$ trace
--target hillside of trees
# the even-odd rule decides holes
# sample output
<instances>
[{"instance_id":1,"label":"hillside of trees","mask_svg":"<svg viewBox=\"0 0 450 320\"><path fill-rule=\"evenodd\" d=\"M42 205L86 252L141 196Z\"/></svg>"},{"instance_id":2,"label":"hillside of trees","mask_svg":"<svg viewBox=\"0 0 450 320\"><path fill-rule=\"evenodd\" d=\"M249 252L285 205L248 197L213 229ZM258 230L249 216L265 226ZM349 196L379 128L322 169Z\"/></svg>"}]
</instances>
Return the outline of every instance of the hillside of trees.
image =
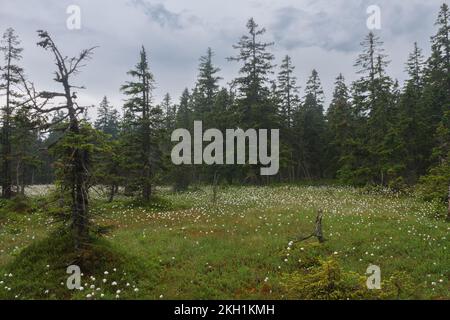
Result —
<instances>
[{"instance_id":1,"label":"hillside of trees","mask_svg":"<svg viewBox=\"0 0 450 320\"><path fill-rule=\"evenodd\" d=\"M73 79L84 67L89 68L89 59L96 59L95 48L84 49L74 58L66 57L50 34L43 30L37 31L38 50L45 50L54 58L55 80L61 88L60 92L48 92L28 78L21 66L23 52L19 37L11 27L5 31L0 47L2 58L0 65L0 94L5 102L1 107L1 173L2 197L8 199L25 192L27 185L56 183L67 218L80 241L89 236L89 190L94 186L108 186L110 202L120 192L150 201L156 185L171 185L179 192L196 183L255 184L324 180L332 180L346 185L363 186L369 185L386 187L398 191L417 185L426 200L437 199L442 202L447 201L450 182L450 13L448 5L442 4L436 20L436 33L430 37L431 55L426 58L417 44L411 44L411 54L405 53L405 70L409 77L402 86L387 73L389 58L378 35L372 32L362 39L360 53L355 60L356 81L348 84L342 74L337 75L331 105L325 105L320 76L313 68L306 84L299 84L291 57L287 56L276 62L270 49L276 44L263 42L265 30L252 19L248 21L244 35L233 47L235 51L229 62L240 66L239 75L225 87L220 86L220 69L214 65L214 49L208 48L200 59L196 84L193 88L186 88L178 99L173 99L168 93L160 103L151 98L156 83L151 70L151 55L144 46L136 52L137 62L130 61L130 71L124 76L120 90L125 98L124 106L113 106L106 97L98 104L96 121L87 120L86 106L77 104L77 95L83 95L82 86ZM175 166L171 161L171 133L177 128L192 129L194 120L201 120L204 128L216 128L222 131L228 128L280 129L280 169L277 176L262 178L256 165L191 165Z\"/></svg>"}]
</instances>

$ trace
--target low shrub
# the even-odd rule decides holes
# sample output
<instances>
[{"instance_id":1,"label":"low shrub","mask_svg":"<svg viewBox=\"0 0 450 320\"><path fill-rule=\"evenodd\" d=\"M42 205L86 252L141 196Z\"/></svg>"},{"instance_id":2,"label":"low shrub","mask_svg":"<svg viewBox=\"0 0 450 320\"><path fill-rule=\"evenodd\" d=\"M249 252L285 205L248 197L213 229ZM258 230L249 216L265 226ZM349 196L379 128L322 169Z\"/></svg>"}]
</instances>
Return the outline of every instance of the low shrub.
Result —
<instances>
[{"instance_id":1,"label":"low shrub","mask_svg":"<svg viewBox=\"0 0 450 320\"><path fill-rule=\"evenodd\" d=\"M320 261L318 265L283 275L282 280L283 287L286 291L288 298L292 299L319 300L345 300L349 299L353 300L366 299L401 299L403 296L408 297L413 289L412 282L406 274L402 273L397 273L393 275L381 284L381 290L369 290L366 284L367 278L356 273L343 271L338 262L331 258L329 259Z\"/></svg>"}]
</instances>

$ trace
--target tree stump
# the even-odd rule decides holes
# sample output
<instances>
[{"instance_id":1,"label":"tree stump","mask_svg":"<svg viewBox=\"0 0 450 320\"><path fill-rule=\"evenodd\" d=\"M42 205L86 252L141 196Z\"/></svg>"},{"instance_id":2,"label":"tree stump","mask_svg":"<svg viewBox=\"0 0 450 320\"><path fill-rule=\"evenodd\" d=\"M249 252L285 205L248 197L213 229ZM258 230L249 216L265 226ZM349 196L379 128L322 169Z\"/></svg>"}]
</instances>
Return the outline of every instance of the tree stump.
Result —
<instances>
[{"instance_id":1,"label":"tree stump","mask_svg":"<svg viewBox=\"0 0 450 320\"><path fill-rule=\"evenodd\" d=\"M325 240L323 236L322 225L323 211L321 210L319 210L316 219L315 226L315 230L314 235L316 236L320 243L323 243Z\"/></svg>"},{"instance_id":2,"label":"tree stump","mask_svg":"<svg viewBox=\"0 0 450 320\"><path fill-rule=\"evenodd\" d=\"M320 243L326 242L325 241L325 237L324 239L322 228L323 210L318 209L317 216L316 218L314 232L308 236L304 237L300 237L297 241L298 242L306 240L312 237L316 237Z\"/></svg>"}]
</instances>

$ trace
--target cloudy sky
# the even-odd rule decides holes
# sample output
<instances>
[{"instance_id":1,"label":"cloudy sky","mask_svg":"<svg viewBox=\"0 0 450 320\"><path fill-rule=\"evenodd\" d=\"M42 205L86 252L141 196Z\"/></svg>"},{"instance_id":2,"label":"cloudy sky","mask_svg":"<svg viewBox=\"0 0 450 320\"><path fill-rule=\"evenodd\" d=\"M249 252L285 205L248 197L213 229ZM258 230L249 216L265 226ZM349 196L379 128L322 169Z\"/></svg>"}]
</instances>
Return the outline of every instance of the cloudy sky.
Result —
<instances>
[{"instance_id":1,"label":"cloudy sky","mask_svg":"<svg viewBox=\"0 0 450 320\"><path fill-rule=\"evenodd\" d=\"M105 94L119 109L124 98L118 89L127 79L126 72L137 62L140 46L144 45L150 54L151 68L156 80L155 101L159 102L165 93L169 92L176 101L184 88L193 86L197 73L198 59L210 46L216 52L215 63L220 67L224 85L237 75L238 65L234 62L228 62L225 58L236 54L232 47L246 31L245 25L248 18L253 17L259 25L266 27L265 41L275 41L273 49L278 64L283 55L288 54L293 58L299 83L303 87L308 76L313 68L317 69L322 80L327 100L331 97L334 79L341 71L349 82L355 78L354 62L359 50L359 43L369 31L366 25L368 15L365 10L371 5L378 5L381 10L381 30L377 31L385 42L385 47L391 61L389 72L391 76L402 81L404 77L404 63L416 40L428 55L430 36L435 33L434 23L440 5L450 0L332 0L230 0L226 1L214 0L50 0L35 1L29 0L0 0L0 32L9 27L15 28L25 49L22 62L28 77L35 82L38 89L54 89L56 85L52 81L53 62L49 53L36 46L36 30L43 29L50 32L62 51L69 56L76 55L80 49L99 45L93 59L77 78L77 84L88 88L79 94L80 104L97 104ZM69 30L65 23L69 16L66 12L68 5L78 5L81 10L81 29Z\"/></svg>"}]
</instances>

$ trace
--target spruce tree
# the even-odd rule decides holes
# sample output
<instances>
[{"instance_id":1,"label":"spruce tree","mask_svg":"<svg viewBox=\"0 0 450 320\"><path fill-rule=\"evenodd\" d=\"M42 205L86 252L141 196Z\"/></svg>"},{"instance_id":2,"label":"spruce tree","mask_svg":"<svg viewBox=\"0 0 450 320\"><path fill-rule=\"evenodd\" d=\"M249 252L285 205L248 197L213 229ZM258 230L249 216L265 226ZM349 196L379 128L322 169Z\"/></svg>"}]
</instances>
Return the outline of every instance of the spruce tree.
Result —
<instances>
[{"instance_id":1,"label":"spruce tree","mask_svg":"<svg viewBox=\"0 0 450 320\"><path fill-rule=\"evenodd\" d=\"M106 134L110 135L114 139L116 139L118 134L119 128L119 118L118 111L111 106L106 96L105 96L100 103L97 112L97 118L93 126L98 130L99 130Z\"/></svg>"},{"instance_id":2,"label":"spruce tree","mask_svg":"<svg viewBox=\"0 0 450 320\"><path fill-rule=\"evenodd\" d=\"M269 98L270 91L268 85L269 77L273 72L273 67L272 63L274 56L267 50L274 44L260 41L260 37L267 31L263 28L260 29L252 17L247 23L248 34L241 37L237 45L233 45L233 48L239 51L238 56L227 58L231 61L241 62L242 64L239 73L241 75L234 80L234 85L238 87L239 92L238 109L237 111L240 115L240 125L246 128L270 128L274 126L274 121L276 118L276 107L271 104Z\"/></svg>"},{"instance_id":3,"label":"spruce tree","mask_svg":"<svg viewBox=\"0 0 450 320\"><path fill-rule=\"evenodd\" d=\"M432 50L431 55L426 64L423 97L421 102L424 113L427 131L423 133L428 137L427 145L431 164L437 164L437 159L431 157L433 146L436 146L437 140L436 135L436 131L444 114L450 107L450 12L447 4L442 4L437 20L435 24L438 28L437 33L431 39L431 44Z\"/></svg>"},{"instance_id":4,"label":"spruce tree","mask_svg":"<svg viewBox=\"0 0 450 320\"><path fill-rule=\"evenodd\" d=\"M190 105L190 101L191 99L189 91L186 87L182 93L177 111L176 116L175 122L177 128L191 129L192 125L193 125L192 120L192 109Z\"/></svg>"},{"instance_id":5,"label":"spruce tree","mask_svg":"<svg viewBox=\"0 0 450 320\"><path fill-rule=\"evenodd\" d=\"M4 57L4 66L0 69L1 73L0 78L0 93L3 93L6 101L2 111L1 152L2 170L1 169L2 191L2 197L9 199L12 195L12 180L11 175L12 147L11 143L12 131L12 118L16 109L21 93L15 88L20 84L23 70L17 64L21 59L21 54L23 50L20 46L20 42L13 28L8 28L3 35L0 46L0 51Z\"/></svg>"},{"instance_id":6,"label":"spruce tree","mask_svg":"<svg viewBox=\"0 0 450 320\"><path fill-rule=\"evenodd\" d=\"M353 95L354 111L357 117L357 127L354 142L354 154L356 157L352 158L352 163L347 163L346 168L346 180L361 184L370 183L379 184L387 184L386 176L389 165L389 153L384 152L385 143L390 141L385 139L385 135L389 128L393 112L392 105L393 101L391 91L393 84L392 80L386 75L386 69L388 62L384 53L383 42L371 31L361 44L363 50L356 60L355 66L359 68L358 72L362 76L352 85Z\"/></svg>"},{"instance_id":7,"label":"spruce tree","mask_svg":"<svg viewBox=\"0 0 450 320\"><path fill-rule=\"evenodd\" d=\"M322 178L324 171L324 152L325 122L323 110L324 95L319 76L314 68L307 82L305 92L304 102L299 109L296 116L296 122L294 128L296 132L297 143L298 176L308 179Z\"/></svg>"},{"instance_id":8,"label":"spruce tree","mask_svg":"<svg viewBox=\"0 0 450 320\"><path fill-rule=\"evenodd\" d=\"M403 164L404 168L403 176L406 183L411 184L415 183L420 175L424 175L428 161L425 143L427 138L423 136L427 129L424 120L427 116L425 111L420 103L423 95L424 73L424 58L421 50L415 42L413 51L409 56L406 65L406 71L409 77L406 82L402 92L398 106L398 111L396 117L397 124L391 128L397 130L400 138L399 144L397 150L397 156L398 162Z\"/></svg>"},{"instance_id":9,"label":"spruce tree","mask_svg":"<svg viewBox=\"0 0 450 320\"><path fill-rule=\"evenodd\" d=\"M173 131L175 127L176 123L176 107L172 102L172 101L171 97L169 93L166 93L163 98L163 100L160 107L162 112L164 115L164 128L170 136L171 131Z\"/></svg>"},{"instance_id":10,"label":"spruce tree","mask_svg":"<svg viewBox=\"0 0 450 320\"><path fill-rule=\"evenodd\" d=\"M133 121L136 129L134 140L138 145L136 150L139 150L139 162L136 168L137 170L135 178L136 185L141 189L142 196L147 202L150 198L152 193L152 185L154 177L154 171L156 164L159 160L159 152L153 129L157 126L155 119L159 112L156 107L152 107L152 92L154 88L154 80L153 75L149 69L147 54L143 46L140 52L140 59L135 68L127 72L133 79L122 86L121 91L129 97L124 107L131 121Z\"/></svg>"},{"instance_id":11,"label":"spruce tree","mask_svg":"<svg viewBox=\"0 0 450 320\"><path fill-rule=\"evenodd\" d=\"M438 29L436 34L431 38L432 48L431 55L427 62L425 70L425 78L423 98L421 102L427 113L425 120L428 129L425 133L428 138L426 145L430 149L430 167L429 174L421 179L424 194L426 199L438 199L442 201L447 201L450 185L450 93L450 11L448 5L444 3L441 7L436 23ZM450 222L450 207L447 215Z\"/></svg>"},{"instance_id":12,"label":"spruce tree","mask_svg":"<svg viewBox=\"0 0 450 320\"><path fill-rule=\"evenodd\" d=\"M213 58L214 54L211 48L208 48L206 55L200 58L199 71L196 86L197 92L195 104L195 108L197 120L203 120L205 125L209 127L208 121L219 87L218 83L222 78L216 75L221 70L213 65Z\"/></svg>"},{"instance_id":13,"label":"spruce tree","mask_svg":"<svg viewBox=\"0 0 450 320\"><path fill-rule=\"evenodd\" d=\"M298 107L300 100L298 94L300 88L296 82L297 78L293 74L295 68L292 64L292 60L287 54L283 60L280 66L280 71L277 78L278 82L277 91L279 99L280 107L281 118L284 124L289 128L291 128L293 123L293 114L294 110Z\"/></svg>"},{"instance_id":14,"label":"spruce tree","mask_svg":"<svg viewBox=\"0 0 450 320\"><path fill-rule=\"evenodd\" d=\"M180 99L176 114L175 123L175 128L186 129L193 135L193 121L194 120L193 111L191 105L191 98L188 88L184 89ZM173 187L175 191L185 191L189 186L192 181L193 177L193 166L184 164L186 165L178 166L172 165L171 175L171 179L173 183Z\"/></svg>"},{"instance_id":15,"label":"spruce tree","mask_svg":"<svg viewBox=\"0 0 450 320\"><path fill-rule=\"evenodd\" d=\"M354 127L354 120L349 91L342 74L339 74L335 82L335 87L332 101L327 111L326 117L327 121L327 133L326 137L327 143L327 150L326 154L327 164L327 175L332 178L336 178L341 165L344 159L350 153L352 135Z\"/></svg>"}]
</instances>

